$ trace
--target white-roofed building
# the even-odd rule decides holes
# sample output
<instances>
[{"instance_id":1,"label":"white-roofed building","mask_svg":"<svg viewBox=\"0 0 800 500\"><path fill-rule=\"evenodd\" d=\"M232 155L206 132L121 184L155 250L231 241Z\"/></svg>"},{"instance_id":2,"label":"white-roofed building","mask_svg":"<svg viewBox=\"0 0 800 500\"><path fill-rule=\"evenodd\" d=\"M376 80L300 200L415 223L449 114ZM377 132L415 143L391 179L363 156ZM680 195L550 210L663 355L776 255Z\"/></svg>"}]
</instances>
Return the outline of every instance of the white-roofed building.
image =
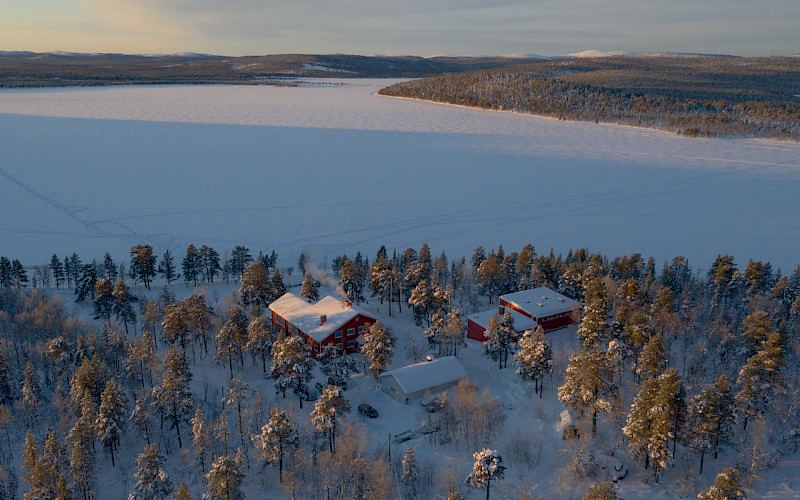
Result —
<instances>
[{"instance_id":1,"label":"white-roofed building","mask_svg":"<svg viewBox=\"0 0 800 500\"><path fill-rule=\"evenodd\" d=\"M488 325L489 319L495 314L503 314L507 311L511 312L514 322L515 330L519 332L541 326L546 332L566 327L580 320L581 304L557 292L545 287L534 288L534 289L517 292L500 296L498 309L486 311L468 316L467 320L468 332L468 337L482 342L486 340L484 333Z\"/></svg>"},{"instance_id":2,"label":"white-roofed building","mask_svg":"<svg viewBox=\"0 0 800 500\"><path fill-rule=\"evenodd\" d=\"M354 306L349 302L327 296L314 303L294 293L286 293L269 305L273 325L287 335L300 335L308 344L314 354L320 354L326 345L333 345L340 352L351 352L359 349L356 339L365 333L376 320L363 310Z\"/></svg>"},{"instance_id":3,"label":"white-roofed building","mask_svg":"<svg viewBox=\"0 0 800 500\"><path fill-rule=\"evenodd\" d=\"M458 384L459 381L467 377L467 372L455 356L449 356L407 366L394 370L382 373L379 377L379 381L383 390L399 402L405 404L410 400L424 397L428 393L433 394L444 391Z\"/></svg>"}]
</instances>

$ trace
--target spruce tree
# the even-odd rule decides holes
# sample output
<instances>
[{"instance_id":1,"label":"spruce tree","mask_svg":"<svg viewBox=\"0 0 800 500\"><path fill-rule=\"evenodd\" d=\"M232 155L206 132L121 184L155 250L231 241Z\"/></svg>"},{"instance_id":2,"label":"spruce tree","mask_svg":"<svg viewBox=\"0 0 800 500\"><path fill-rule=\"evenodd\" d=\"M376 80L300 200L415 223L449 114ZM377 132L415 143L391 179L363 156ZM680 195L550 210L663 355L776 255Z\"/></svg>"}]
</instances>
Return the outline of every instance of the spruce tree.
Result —
<instances>
[{"instance_id":1,"label":"spruce tree","mask_svg":"<svg viewBox=\"0 0 800 500\"><path fill-rule=\"evenodd\" d=\"M202 267L202 258L197 248L193 244L189 244L186 249L186 253L182 261L182 269L184 278L187 283L191 281L195 285L197 285L198 279L201 275Z\"/></svg>"},{"instance_id":2,"label":"spruce tree","mask_svg":"<svg viewBox=\"0 0 800 500\"><path fill-rule=\"evenodd\" d=\"M272 330L270 319L265 316L257 316L248 324L247 331L248 336L246 350L251 353L253 357L259 356L262 360L262 368L264 373L266 373L266 358L271 352L273 344L277 337Z\"/></svg>"},{"instance_id":3,"label":"spruce tree","mask_svg":"<svg viewBox=\"0 0 800 500\"><path fill-rule=\"evenodd\" d=\"M412 445L409 445L404 456L402 463L402 472L400 480L406 491L411 497L416 496L418 491L419 475L419 468Z\"/></svg>"},{"instance_id":4,"label":"spruce tree","mask_svg":"<svg viewBox=\"0 0 800 500\"><path fill-rule=\"evenodd\" d=\"M205 417L199 405L195 412L195 416L191 420L193 440L192 441L193 448L196 459L199 464L201 472L205 474L206 467L212 444L212 439L209 428L205 421Z\"/></svg>"},{"instance_id":5,"label":"spruce tree","mask_svg":"<svg viewBox=\"0 0 800 500\"><path fill-rule=\"evenodd\" d=\"M169 249L166 249L158 265L157 273L169 284L177 280L180 276L178 272L174 261L174 257Z\"/></svg>"},{"instance_id":6,"label":"spruce tree","mask_svg":"<svg viewBox=\"0 0 800 500\"><path fill-rule=\"evenodd\" d=\"M193 406L192 394L189 388L189 383L191 376L183 351L170 346L167 351L164 361L164 373L158 385L152 389L153 404L176 432L180 449L182 447L181 430L181 424L186 420Z\"/></svg>"},{"instance_id":7,"label":"spruce tree","mask_svg":"<svg viewBox=\"0 0 800 500\"><path fill-rule=\"evenodd\" d=\"M55 253L51 258L50 266L51 272L56 284L56 288L61 288L62 283L65 279L65 272L63 263L60 260L58 256Z\"/></svg>"},{"instance_id":8,"label":"spruce tree","mask_svg":"<svg viewBox=\"0 0 800 500\"><path fill-rule=\"evenodd\" d=\"M779 333L771 333L766 341L762 342L761 348L757 353L750 357L740 372L737 380L740 390L735 397L741 414L744 418L744 429L746 429L748 420L763 414L773 406L774 400L784 394L786 390L786 385L782 370L784 363L784 357L782 344Z\"/></svg>"},{"instance_id":9,"label":"spruce tree","mask_svg":"<svg viewBox=\"0 0 800 500\"><path fill-rule=\"evenodd\" d=\"M571 355L569 363L566 369L566 375L564 384L558 388L558 398L568 408L582 416L585 411L590 411L592 416L592 434L596 436L596 421L598 412L610 412L612 408L611 397L615 394L617 389L613 382L613 368L604 352L597 350L589 350L583 349L579 353Z\"/></svg>"},{"instance_id":10,"label":"spruce tree","mask_svg":"<svg viewBox=\"0 0 800 500\"><path fill-rule=\"evenodd\" d=\"M305 273L304 280L302 284L300 293L299 295L308 299L315 302L319 300L319 288L321 287L321 283L312 277L311 273Z\"/></svg>"}]
</instances>

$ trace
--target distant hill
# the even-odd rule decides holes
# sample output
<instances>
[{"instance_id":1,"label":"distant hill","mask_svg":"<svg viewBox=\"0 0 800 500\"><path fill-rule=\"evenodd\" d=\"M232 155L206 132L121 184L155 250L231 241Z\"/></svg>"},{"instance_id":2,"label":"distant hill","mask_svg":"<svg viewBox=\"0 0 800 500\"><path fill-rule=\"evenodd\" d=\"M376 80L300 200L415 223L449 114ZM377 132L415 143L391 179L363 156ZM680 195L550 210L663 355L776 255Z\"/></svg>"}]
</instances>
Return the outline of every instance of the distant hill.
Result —
<instances>
[{"instance_id":1,"label":"distant hill","mask_svg":"<svg viewBox=\"0 0 800 500\"><path fill-rule=\"evenodd\" d=\"M0 52L0 87L41 87L140 84L241 84L267 83L287 78L342 77L423 77L470 70L499 68L524 63L538 63L539 58L477 57L440 56L427 58L415 56L384 56L288 54L259 56L231 57L191 53L162 55L90 54L56 52L46 53L17 52Z\"/></svg>"},{"instance_id":2,"label":"distant hill","mask_svg":"<svg viewBox=\"0 0 800 500\"><path fill-rule=\"evenodd\" d=\"M793 57L742 58L742 57L652 53L627 56L569 58L402 82L381 90L382 95L406 97L489 109L506 110L547 116L568 120L583 120L661 129L692 136L746 136L800 139L800 59Z\"/></svg>"}]
</instances>

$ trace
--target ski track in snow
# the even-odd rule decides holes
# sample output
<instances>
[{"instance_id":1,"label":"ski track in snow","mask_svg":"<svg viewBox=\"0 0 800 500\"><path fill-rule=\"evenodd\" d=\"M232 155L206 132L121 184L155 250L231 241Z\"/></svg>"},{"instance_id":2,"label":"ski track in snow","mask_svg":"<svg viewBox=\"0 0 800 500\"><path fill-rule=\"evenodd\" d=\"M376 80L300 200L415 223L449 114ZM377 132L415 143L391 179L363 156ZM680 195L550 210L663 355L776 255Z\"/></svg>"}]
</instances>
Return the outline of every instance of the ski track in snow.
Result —
<instances>
[{"instance_id":1,"label":"ski track in snow","mask_svg":"<svg viewBox=\"0 0 800 500\"><path fill-rule=\"evenodd\" d=\"M247 86L175 86L0 90L0 212L15 214L0 225L0 254L19 258L29 265L47 262L52 253L99 257L106 251L125 257L131 245L141 242L181 252L188 243L213 245L222 251L241 243L255 251L275 249L289 266L303 249L318 258L359 250L372 253L380 244L399 249L427 242L453 256L468 255L475 246L517 248L531 241L539 251L562 251L583 246L612 255L640 252L661 262L682 253L696 267L707 267L718 253L731 253L742 266L749 258L767 260L786 271L797 265L800 231L795 214L800 213L800 144L738 139L688 139L659 131L559 120L377 96L376 91L391 80L347 80L345 85L304 85L298 88Z\"/></svg>"}]
</instances>

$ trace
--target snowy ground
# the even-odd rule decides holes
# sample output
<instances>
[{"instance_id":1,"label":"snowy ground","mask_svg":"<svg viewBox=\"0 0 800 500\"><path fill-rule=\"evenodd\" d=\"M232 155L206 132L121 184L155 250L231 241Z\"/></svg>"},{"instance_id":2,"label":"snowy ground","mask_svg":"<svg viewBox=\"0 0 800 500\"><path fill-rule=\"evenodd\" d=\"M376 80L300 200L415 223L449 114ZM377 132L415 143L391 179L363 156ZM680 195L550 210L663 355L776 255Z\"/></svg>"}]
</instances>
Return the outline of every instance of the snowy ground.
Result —
<instances>
[{"instance_id":1,"label":"snowy ground","mask_svg":"<svg viewBox=\"0 0 800 500\"><path fill-rule=\"evenodd\" d=\"M718 253L732 253L742 267L750 258L770 261L785 272L797 266L800 241L800 144L765 141L688 139L656 131L557 120L380 97L374 93L390 81L346 80L337 85L124 87L0 90L0 253L32 266L75 251L86 260L109 251L117 260L126 258L131 244L143 242L182 253L189 242L211 245L221 252L241 243L255 251L276 249L284 265L292 265L301 250L308 250L316 260L358 250L371 254L382 244L399 249L428 242L436 255L442 248L451 256L469 255L477 245L517 250L530 241L540 252L585 246L612 256L640 252L661 262L682 253L697 268L707 267Z\"/></svg>"}]
</instances>

